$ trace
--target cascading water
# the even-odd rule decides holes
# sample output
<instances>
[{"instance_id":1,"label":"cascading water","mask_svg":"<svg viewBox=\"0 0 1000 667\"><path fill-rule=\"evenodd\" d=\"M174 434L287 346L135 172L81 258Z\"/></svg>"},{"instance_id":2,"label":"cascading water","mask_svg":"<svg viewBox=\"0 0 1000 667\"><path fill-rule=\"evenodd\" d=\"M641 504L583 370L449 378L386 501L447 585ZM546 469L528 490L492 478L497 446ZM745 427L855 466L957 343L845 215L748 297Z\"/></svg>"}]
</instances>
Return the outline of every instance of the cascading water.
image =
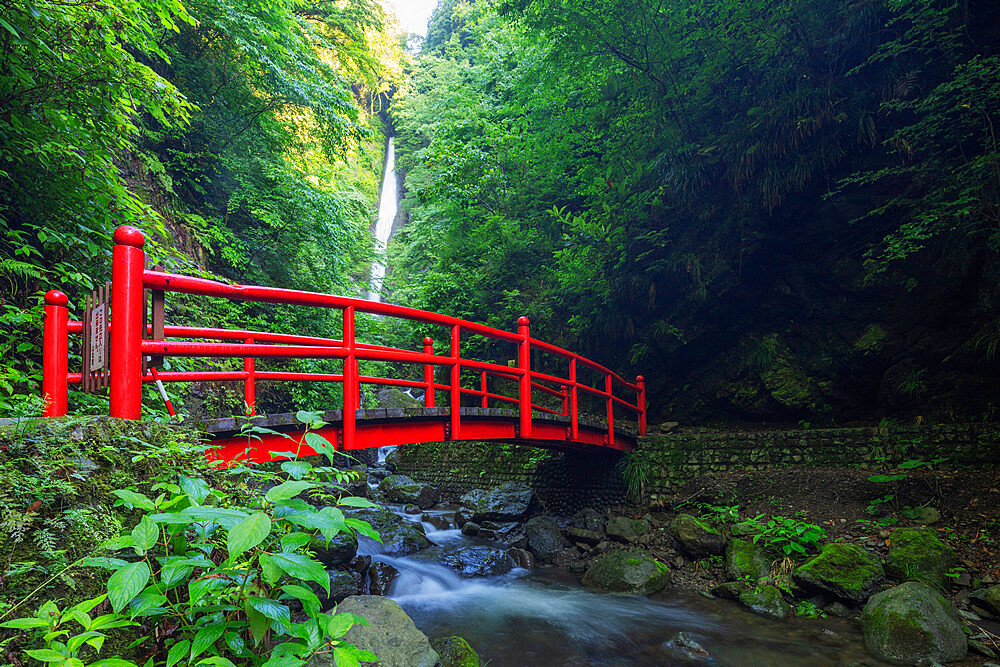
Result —
<instances>
[{"instance_id":1,"label":"cascading water","mask_svg":"<svg viewBox=\"0 0 1000 667\"><path fill-rule=\"evenodd\" d=\"M394 137L390 136L387 142L387 151L378 212L378 218L375 230L376 249L376 255L371 264L369 289L367 296L368 300L381 301L381 292L386 270L384 254L391 234L398 207L397 195L398 187L395 165Z\"/></svg>"}]
</instances>

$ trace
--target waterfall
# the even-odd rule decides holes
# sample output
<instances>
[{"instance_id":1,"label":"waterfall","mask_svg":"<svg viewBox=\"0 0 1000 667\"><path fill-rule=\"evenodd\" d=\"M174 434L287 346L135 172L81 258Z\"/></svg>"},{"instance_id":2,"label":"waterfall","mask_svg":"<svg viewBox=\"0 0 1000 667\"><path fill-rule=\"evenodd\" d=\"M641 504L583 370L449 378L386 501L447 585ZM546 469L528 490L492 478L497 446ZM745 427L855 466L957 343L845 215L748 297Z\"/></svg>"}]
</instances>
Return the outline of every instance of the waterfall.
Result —
<instances>
[{"instance_id":1,"label":"waterfall","mask_svg":"<svg viewBox=\"0 0 1000 667\"><path fill-rule=\"evenodd\" d=\"M381 301L381 292L386 270L384 255L396 215L398 206L397 195L398 188L395 167L394 137L390 136L387 143L387 153L378 212L378 219L375 230L376 244L375 243L376 255L371 264L369 289L367 299L375 301Z\"/></svg>"}]
</instances>

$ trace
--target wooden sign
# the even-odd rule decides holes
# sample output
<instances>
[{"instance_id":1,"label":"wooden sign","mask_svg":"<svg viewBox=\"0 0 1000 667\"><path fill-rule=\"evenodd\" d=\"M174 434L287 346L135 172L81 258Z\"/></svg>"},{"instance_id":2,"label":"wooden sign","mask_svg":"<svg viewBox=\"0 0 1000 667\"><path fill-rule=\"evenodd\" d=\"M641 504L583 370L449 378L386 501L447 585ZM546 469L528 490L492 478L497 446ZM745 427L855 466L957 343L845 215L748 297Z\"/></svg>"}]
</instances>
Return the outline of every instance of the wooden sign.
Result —
<instances>
[{"instance_id":1,"label":"wooden sign","mask_svg":"<svg viewBox=\"0 0 1000 667\"><path fill-rule=\"evenodd\" d=\"M111 283L105 283L86 298L86 307L83 319L83 347L82 354L83 362L81 387L84 392L96 393L109 386L109 347L108 310L111 292Z\"/></svg>"}]
</instances>

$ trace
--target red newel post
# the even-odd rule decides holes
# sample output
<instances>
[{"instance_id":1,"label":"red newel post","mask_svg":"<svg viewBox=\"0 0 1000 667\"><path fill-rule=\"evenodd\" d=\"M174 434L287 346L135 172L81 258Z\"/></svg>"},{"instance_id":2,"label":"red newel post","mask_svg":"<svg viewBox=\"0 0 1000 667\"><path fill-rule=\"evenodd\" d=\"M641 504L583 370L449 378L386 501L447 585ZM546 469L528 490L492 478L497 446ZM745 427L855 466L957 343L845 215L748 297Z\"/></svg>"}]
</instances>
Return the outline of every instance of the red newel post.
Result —
<instances>
[{"instance_id":1,"label":"red newel post","mask_svg":"<svg viewBox=\"0 0 1000 667\"><path fill-rule=\"evenodd\" d=\"M480 390L482 393L481 402L481 406L484 410L488 407L488 384L487 375L485 371L481 372L480 385Z\"/></svg>"},{"instance_id":2,"label":"red newel post","mask_svg":"<svg viewBox=\"0 0 1000 667\"><path fill-rule=\"evenodd\" d=\"M613 383L611 375L607 374L605 378L606 408L606 417L608 433L608 445L615 445L614 428L614 414Z\"/></svg>"},{"instance_id":3,"label":"red newel post","mask_svg":"<svg viewBox=\"0 0 1000 667\"><path fill-rule=\"evenodd\" d=\"M645 385L644 376L640 375L636 377L637 393L637 406L639 410L638 416L639 434L640 437L645 436L647 431L646 414Z\"/></svg>"},{"instance_id":4,"label":"red newel post","mask_svg":"<svg viewBox=\"0 0 1000 667\"><path fill-rule=\"evenodd\" d=\"M523 316L518 319L518 332L522 341L518 344L519 367L522 373L519 379L519 422L520 438L526 438L531 436L531 387L530 364L530 323L527 317Z\"/></svg>"},{"instance_id":5,"label":"red newel post","mask_svg":"<svg viewBox=\"0 0 1000 667\"><path fill-rule=\"evenodd\" d=\"M67 380L68 366L68 296L61 291L51 290L45 294L43 337L43 380L42 387L44 404L43 417L66 416L67 408L68 384Z\"/></svg>"},{"instance_id":6,"label":"red newel post","mask_svg":"<svg viewBox=\"0 0 1000 667\"><path fill-rule=\"evenodd\" d=\"M570 436L572 440L577 440L579 436L578 409L578 391L576 358L570 358L569 377L570 383L569 400Z\"/></svg>"},{"instance_id":7,"label":"red newel post","mask_svg":"<svg viewBox=\"0 0 1000 667\"><path fill-rule=\"evenodd\" d=\"M461 341L460 326L456 324L451 327L450 354L451 359L450 388L450 423L451 439L456 440L460 438L461 422L461 389L460 385L461 369L461 358L460 345Z\"/></svg>"},{"instance_id":8,"label":"red newel post","mask_svg":"<svg viewBox=\"0 0 1000 667\"><path fill-rule=\"evenodd\" d=\"M433 364L424 364L424 382L426 385L424 397L424 401L425 407L435 407L435 393L434 378L435 368ZM425 355L434 355L433 341L430 337L423 338L423 351Z\"/></svg>"},{"instance_id":9,"label":"red newel post","mask_svg":"<svg viewBox=\"0 0 1000 667\"><path fill-rule=\"evenodd\" d=\"M246 416L255 416L255 357L244 357L244 369L245 377L244 384L245 394ZM245 344L254 344L254 338L250 337L245 340Z\"/></svg>"},{"instance_id":10,"label":"red newel post","mask_svg":"<svg viewBox=\"0 0 1000 667\"><path fill-rule=\"evenodd\" d=\"M344 309L343 320L343 344L349 354L344 358L343 377L343 442L344 450L351 450L355 448L356 430L356 412L360 403L357 360L355 356L355 306L349 306Z\"/></svg>"},{"instance_id":11,"label":"red newel post","mask_svg":"<svg viewBox=\"0 0 1000 667\"><path fill-rule=\"evenodd\" d=\"M112 262L111 340L109 415L113 417L136 420L141 419L141 402L142 362L141 344L143 329L143 275L145 256L142 248L145 240L141 230L128 226L120 226L114 233L114 243Z\"/></svg>"}]
</instances>

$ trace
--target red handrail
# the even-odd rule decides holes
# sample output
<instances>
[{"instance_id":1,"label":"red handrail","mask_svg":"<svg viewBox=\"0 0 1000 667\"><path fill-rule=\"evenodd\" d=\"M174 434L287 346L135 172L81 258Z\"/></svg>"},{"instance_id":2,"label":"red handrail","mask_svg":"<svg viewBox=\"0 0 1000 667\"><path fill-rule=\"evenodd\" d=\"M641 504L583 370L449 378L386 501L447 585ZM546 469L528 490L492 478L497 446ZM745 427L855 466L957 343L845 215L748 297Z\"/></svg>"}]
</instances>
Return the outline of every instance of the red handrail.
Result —
<instances>
[{"instance_id":1,"label":"red handrail","mask_svg":"<svg viewBox=\"0 0 1000 667\"><path fill-rule=\"evenodd\" d=\"M640 435L645 435L645 389L642 375L632 384L602 365L560 347L532 338L528 318L520 317L516 333L444 315L397 305L305 291L247 285L232 285L195 277L145 269L144 237L138 229L119 226L114 235L115 245L112 257L111 364L109 414L114 417L140 419L142 383L156 380L152 373L142 372L142 358L148 356L243 357L244 371L178 371L157 373L161 382L183 382L209 380L243 381L247 413L255 413L255 383L260 380L339 382L344 386L342 429L345 449L354 449L356 411L360 406L360 384L390 385L424 389L424 406L434 407L436 391L449 392L450 438L459 439L462 428L461 397L476 396L484 409L492 401L517 405L519 438L532 438L532 411L568 416L570 441L579 438L579 392L604 400L607 445L615 446L614 407L636 415ZM154 332L143 320L143 289L168 291L246 301L332 308L343 311L343 333L340 339L244 330L169 325L163 326L163 338L192 338L222 342L143 340ZM46 293L43 376L46 417L66 414L67 385L81 383L82 373L67 373L68 333L82 334L83 323L67 321L67 296L59 291ZM355 320L357 311L449 327L449 353L435 355L431 338L425 338L420 352L359 342L355 337ZM517 367L461 357L462 333L486 337L518 346ZM343 373L311 373L256 370L255 358L343 358ZM379 360L423 366L422 381L360 375L359 360ZM565 378L531 369L531 352L535 350L568 361L568 374ZM505 396L489 389L488 376L517 382L517 397ZM578 372L580 364L604 379L600 388L579 381ZM532 402L532 391L558 398L561 407L557 410ZM462 370L480 371L479 388L461 387ZM438 384L433 373L438 366L448 368L448 382ZM614 392L616 384L635 395L634 404Z\"/></svg>"}]
</instances>

